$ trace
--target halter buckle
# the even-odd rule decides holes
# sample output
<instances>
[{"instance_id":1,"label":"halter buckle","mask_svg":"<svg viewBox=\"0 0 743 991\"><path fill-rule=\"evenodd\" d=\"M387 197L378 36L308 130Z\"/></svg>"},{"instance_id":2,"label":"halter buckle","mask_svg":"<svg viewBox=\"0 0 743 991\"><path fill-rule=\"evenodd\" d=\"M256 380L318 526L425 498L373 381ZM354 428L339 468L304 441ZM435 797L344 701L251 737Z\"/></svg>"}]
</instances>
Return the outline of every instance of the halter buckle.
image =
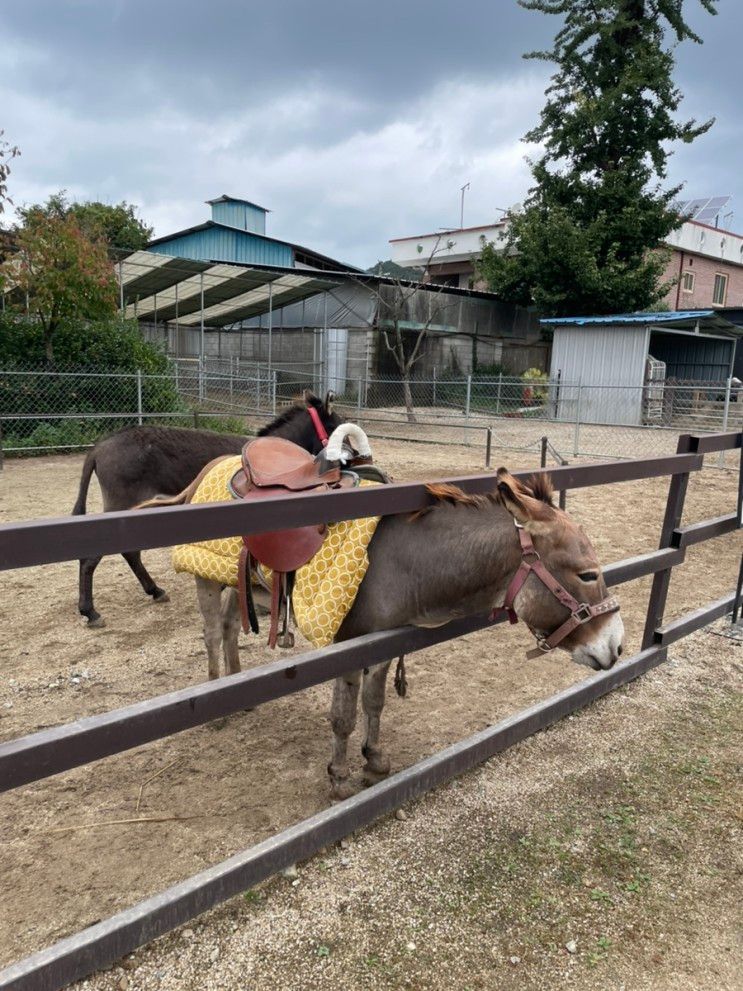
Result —
<instances>
[{"instance_id":1,"label":"halter buckle","mask_svg":"<svg viewBox=\"0 0 743 991\"><path fill-rule=\"evenodd\" d=\"M589 621L592 617L591 606L585 603L581 603L578 607L572 614L573 618L581 625Z\"/></svg>"}]
</instances>

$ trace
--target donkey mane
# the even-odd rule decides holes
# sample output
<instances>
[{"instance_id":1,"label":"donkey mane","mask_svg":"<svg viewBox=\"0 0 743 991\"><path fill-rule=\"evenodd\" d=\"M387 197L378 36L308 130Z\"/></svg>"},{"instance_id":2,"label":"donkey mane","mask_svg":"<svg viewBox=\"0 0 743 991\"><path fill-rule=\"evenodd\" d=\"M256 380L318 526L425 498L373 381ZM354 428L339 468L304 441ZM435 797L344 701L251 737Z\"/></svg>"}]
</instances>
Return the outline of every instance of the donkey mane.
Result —
<instances>
[{"instance_id":1,"label":"donkey mane","mask_svg":"<svg viewBox=\"0 0 743 991\"><path fill-rule=\"evenodd\" d=\"M417 511L409 517L411 523L430 513L438 504L460 505L482 509L494 503L503 502L498 491L480 495L467 493L457 486L445 483L428 483L425 488L435 501L434 504ZM520 487L524 493L545 504L554 507L554 487L550 475L533 474L525 485L520 483Z\"/></svg>"},{"instance_id":2,"label":"donkey mane","mask_svg":"<svg viewBox=\"0 0 743 991\"><path fill-rule=\"evenodd\" d=\"M257 436L264 436L273 434L278 428L290 422L300 413L304 412L307 408L306 403L302 400L298 398L293 401L293 404L276 416L273 421L258 430ZM321 405L320 401L316 402L308 401L315 407Z\"/></svg>"},{"instance_id":3,"label":"donkey mane","mask_svg":"<svg viewBox=\"0 0 743 991\"><path fill-rule=\"evenodd\" d=\"M436 501L433 505L426 507L411 514L409 520L413 522L430 513L439 504L446 503L452 505L461 505L483 509L499 499L498 493L482 495L468 494L455 485L444 483L429 483L425 485L427 491Z\"/></svg>"}]
</instances>

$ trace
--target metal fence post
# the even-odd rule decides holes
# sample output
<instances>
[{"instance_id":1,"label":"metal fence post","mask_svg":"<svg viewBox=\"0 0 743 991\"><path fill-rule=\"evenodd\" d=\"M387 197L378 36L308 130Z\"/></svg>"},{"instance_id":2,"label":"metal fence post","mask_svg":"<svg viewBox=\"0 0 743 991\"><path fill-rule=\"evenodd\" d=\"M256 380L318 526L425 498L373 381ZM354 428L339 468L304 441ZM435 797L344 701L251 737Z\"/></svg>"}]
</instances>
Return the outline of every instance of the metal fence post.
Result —
<instances>
[{"instance_id":1,"label":"metal fence post","mask_svg":"<svg viewBox=\"0 0 743 991\"><path fill-rule=\"evenodd\" d=\"M436 406L437 395L437 391L436 366L433 366L432 375L432 406Z\"/></svg>"},{"instance_id":2,"label":"metal fence post","mask_svg":"<svg viewBox=\"0 0 743 991\"><path fill-rule=\"evenodd\" d=\"M544 469L546 467L547 459L547 449L548 439L545 435L541 439L540 467Z\"/></svg>"},{"instance_id":3,"label":"metal fence post","mask_svg":"<svg viewBox=\"0 0 743 991\"><path fill-rule=\"evenodd\" d=\"M357 387L357 417L360 421L361 416L362 406L362 399L363 379L359 377Z\"/></svg>"},{"instance_id":4,"label":"metal fence post","mask_svg":"<svg viewBox=\"0 0 743 991\"><path fill-rule=\"evenodd\" d=\"M470 417L471 393L472 376L468 374L467 379L466 394L465 413L465 417Z\"/></svg>"},{"instance_id":5,"label":"metal fence post","mask_svg":"<svg viewBox=\"0 0 743 991\"><path fill-rule=\"evenodd\" d=\"M496 414L500 413L501 396L502 384L502 371L498 376L498 380L496 396Z\"/></svg>"},{"instance_id":6,"label":"metal fence post","mask_svg":"<svg viewBox=\"0 0 743 991\"><path fill-rule=\"evenodd\" d=\"M271 393L272 413L275 417L276 413L277 395L277 372L273 370L272 374L271 389Z\"/></svg>"},{"instance_id":7,"label":"metal fence post","mask_svg":"<svg viewBox=\"0 0 743 991\"><path fill-rule=\"evenodd\" d=\"M229 388L230 396L233 397L234 385L234 364L232 355L230 355L230 378L229 380L230 384Z\"/></svg>"},{"instance_id":8,"label":"metal fence post","mask_svg":"<svg viewBox=\"0 0 743 991\"><path fill-rule=\"evenodd\" d=\"M728 377L726 384L726 388L723 413L722 428L723 433L727 431L731 398L732 378ZM723 468L725 465L725 451L723 450L719 452L718 463L718 467Z\"/></svg>"},{"instance_id":9,"label":"metal fence post","mask_svg":"<svg viewBox=\"0 0 743 991\"><path fill-rule=\"evenodd\" d=\"M142 373L141 369L137 369L136 377L137 387L137 411L138 425L142 427L143 420L142 416L143 412L142 389Z\"/></svg>"},{"instance_id":10,"label":"metal fence post","mask_svg":"<svg viewBox=\"0 0 743 991\"><path fill-rule=\"evenodd\" d=\"M581 404L581 386L579 382L577 386L577 391L576 410L574 431L573 448L573 455L578 457L579 449L579 436L580 426Z\"/></svg>"},{"instance_id":11,"label":"metal fence post","mask_svg":"<svg viewBox=\"0 0 743 991\"><path fill-rule=\"evenodd\" d=\"M485 468L490 468L491 464L492 438L492 428L488 426L486 429L486 440L485 463Z\"/></svg>"},{"instance_id":12,"label":"metal fence post","mask_svg":"<svg viewBox=\"0 0 743 991\"><path fill-rule=\"evenodd\" d=\"M174 363L174 384L176 392L179 392L179 364L177 358Z\"/></svg>"}]
</instances>

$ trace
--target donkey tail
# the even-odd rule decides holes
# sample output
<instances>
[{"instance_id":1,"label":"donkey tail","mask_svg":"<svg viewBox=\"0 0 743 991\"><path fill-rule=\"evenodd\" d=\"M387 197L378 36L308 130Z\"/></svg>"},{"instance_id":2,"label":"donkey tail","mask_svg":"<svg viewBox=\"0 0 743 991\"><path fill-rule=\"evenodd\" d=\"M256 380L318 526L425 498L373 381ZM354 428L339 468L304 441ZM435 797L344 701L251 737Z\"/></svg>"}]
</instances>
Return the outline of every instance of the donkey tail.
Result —
<instances>
[{"instance_id":1,"label":"donkey tail","mask_svg":"<svg viewBox=\"0 0 743 991\"><path fill-rule=\"evenodd\" d=\"M135 510L148 508L180 505L190 503L198 487L208 472L218 463L230 456L221 456L214 459L204 466L197 476L186 488L176 495L170 497L158 496L142 502L133 507Z\"/></svg>"},{"instance_id":2,"label":"donkey tail","mask_svg":"<svg viewBox=\"0 0 743 991\"><path fill-rule=\"evenodd\" d=\"M87 495L91 478L96 468L96 453L94 447L86 456L83 467L76 501L72 510L72 515L84 515L86 512L86 505Z\"/></svg>"}]
</instances>

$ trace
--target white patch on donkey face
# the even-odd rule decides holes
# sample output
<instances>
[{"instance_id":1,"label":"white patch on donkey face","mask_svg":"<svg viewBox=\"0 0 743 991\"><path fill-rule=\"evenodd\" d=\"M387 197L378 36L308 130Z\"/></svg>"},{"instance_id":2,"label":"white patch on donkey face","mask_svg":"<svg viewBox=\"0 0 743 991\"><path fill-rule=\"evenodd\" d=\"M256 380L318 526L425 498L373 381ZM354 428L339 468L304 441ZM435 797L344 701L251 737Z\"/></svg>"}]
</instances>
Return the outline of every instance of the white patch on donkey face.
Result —
<instances>
[{"instance_id":1,"label":"white patch on donkey face","mask_svg":"<svg viewBox=\"0 0 743 991\"><path fill-rule=\"evenodd\" d=\"M589 667L595 670L606 670L612 667L622 653L625 633L621 615L617 612L610 615L605 623L600 626L594 639L585 644L579 644L572 652L572 658L575 662Z\"/></svg>"}]
</instances>

